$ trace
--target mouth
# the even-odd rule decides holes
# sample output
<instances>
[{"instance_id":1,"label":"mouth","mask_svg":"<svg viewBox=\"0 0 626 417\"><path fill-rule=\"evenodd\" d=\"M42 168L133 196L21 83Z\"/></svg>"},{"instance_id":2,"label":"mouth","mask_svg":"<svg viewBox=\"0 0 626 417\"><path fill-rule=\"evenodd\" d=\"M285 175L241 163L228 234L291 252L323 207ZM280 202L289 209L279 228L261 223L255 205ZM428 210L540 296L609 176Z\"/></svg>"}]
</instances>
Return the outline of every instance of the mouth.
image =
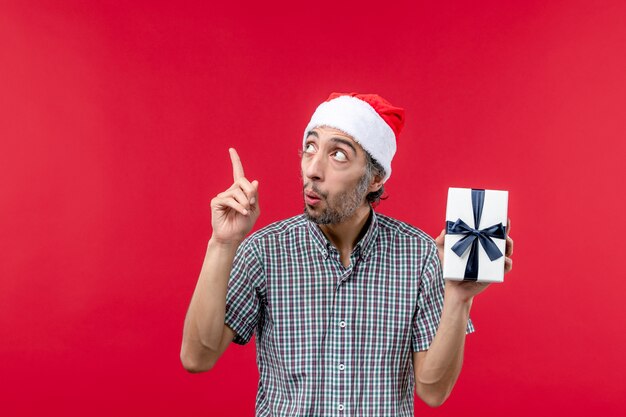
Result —
<instances>
[{"instance_id":1,"label":"mouth","mask_svg":"<svg viewBox=\"0 0 626 417\"><path fill-rule=\"evenodd\" d=\"M305 191L304 196L305 201L307 205L314 206L318 204L321 199L321 198L318 194L314 192L309 190L310 191Z\"/></svg>"}]
</instances>

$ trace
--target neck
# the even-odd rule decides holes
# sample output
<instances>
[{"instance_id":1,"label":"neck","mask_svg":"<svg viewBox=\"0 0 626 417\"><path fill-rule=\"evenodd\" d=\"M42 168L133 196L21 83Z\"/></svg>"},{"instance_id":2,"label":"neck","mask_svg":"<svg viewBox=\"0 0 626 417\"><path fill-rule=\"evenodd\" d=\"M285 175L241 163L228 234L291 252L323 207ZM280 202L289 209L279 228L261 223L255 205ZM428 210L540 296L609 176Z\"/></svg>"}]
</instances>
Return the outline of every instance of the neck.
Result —
<instances>
[{"instance_id":1,"label":"neck","mask_svg":"<svg viewBox=\"0 0 626 417\"><path fill-rule=\"evenodd\" d=\"M320 225L320 228L324 234L337 249L342 254L350 254L362 236L366 231L364 227L368 220L371 208L369 204L365 203L357 209L353 215L341 223L333 224Z\"/></svg>"}]
</instances>

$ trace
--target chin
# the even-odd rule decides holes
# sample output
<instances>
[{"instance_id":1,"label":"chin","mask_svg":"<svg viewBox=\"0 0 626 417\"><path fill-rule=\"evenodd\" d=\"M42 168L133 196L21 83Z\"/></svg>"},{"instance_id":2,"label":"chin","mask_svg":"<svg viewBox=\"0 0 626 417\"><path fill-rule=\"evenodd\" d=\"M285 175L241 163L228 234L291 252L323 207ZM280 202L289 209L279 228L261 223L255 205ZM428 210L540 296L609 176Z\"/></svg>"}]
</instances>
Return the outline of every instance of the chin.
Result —
<instances>
[{"instance_id":1,"label":"chin","mask_svg":"<svg viewBox=\"0 0 626 417\"><path fill-rule=\"evenodd\" d=\"M317 216L316 212L314 208L312 208L306 204L304 206L304 214L311 218Z\"/></svg>"},{"instance_id":2,"label":"chin","mask_svg":"<svg viewBox=\"0 0 626 417\"><path fill-rule=\"evenodd\" d=\"M304 213L308 220L309 220L317 224L327 224L327 222L323 221L322 216L318 214L312 209L307 205L305 203L304 208Z\"/></svg>"}]
</instances>

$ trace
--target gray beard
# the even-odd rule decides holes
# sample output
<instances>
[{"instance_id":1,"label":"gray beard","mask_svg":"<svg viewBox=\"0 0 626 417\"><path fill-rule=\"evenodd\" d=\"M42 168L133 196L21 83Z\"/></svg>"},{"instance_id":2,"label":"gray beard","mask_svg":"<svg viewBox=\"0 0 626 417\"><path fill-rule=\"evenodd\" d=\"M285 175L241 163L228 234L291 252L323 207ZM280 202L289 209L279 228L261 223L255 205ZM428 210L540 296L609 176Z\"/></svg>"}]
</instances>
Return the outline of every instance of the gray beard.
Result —
<instances>
[{"instance_id":1,"label":"gray beard","mask_svg":"<svg viewBox=\"0 0 626 417\"><path fill-rule=\"evenodd\" d=\"M358 207L362 204L366 195L370 180L369 175L364 175L359 181L355 189L346 191L338 195L331 201L325 198L327 204L324 210L318 215L313 215L304 204L304 213L309 220L319 225L334 224L338 224L344 221L353 215Z\"/></svg>"}]
</instances>

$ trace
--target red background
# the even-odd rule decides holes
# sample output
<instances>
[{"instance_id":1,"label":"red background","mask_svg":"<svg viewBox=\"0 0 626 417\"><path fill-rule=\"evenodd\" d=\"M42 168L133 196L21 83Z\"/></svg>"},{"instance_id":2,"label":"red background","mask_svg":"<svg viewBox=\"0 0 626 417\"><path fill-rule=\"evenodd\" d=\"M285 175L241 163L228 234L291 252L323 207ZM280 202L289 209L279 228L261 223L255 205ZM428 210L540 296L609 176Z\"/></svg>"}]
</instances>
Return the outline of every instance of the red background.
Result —
<instances>
[{"instance_id":1,"label":"red background","mask_svg":"<svg viewBox=\"0 0 626 417\"><path fill-rule=\"evenodd\" d=\"M387 189L390 197L378 209L436 235L443 227L448 186L509 189L515 266L502 285L493 285L475 300L472 313L478 332L468 337L464 370L449 401L435 410L416 400L416 415L483 416L518 415L621 416L626 413L624 275L624 167L626 128L626 4L622 1L576 2L572 1L468 2L379 2L375 5L308 2L303 6L234 5L227 8L204 2L132 2L2 2L0 14L0 414L8 416L96 416L253 415L257 378L254 345L231 347L212 372L194 376L185 372L178 359L183 321L211 232L209 200L232 181L227 147L237 147L249 179L259 179L262 214L255 228L302 211L298 153L302 131L317 104L333 91L377 92L406 110L407 119Z\"/></svg>"}]
</instances>

